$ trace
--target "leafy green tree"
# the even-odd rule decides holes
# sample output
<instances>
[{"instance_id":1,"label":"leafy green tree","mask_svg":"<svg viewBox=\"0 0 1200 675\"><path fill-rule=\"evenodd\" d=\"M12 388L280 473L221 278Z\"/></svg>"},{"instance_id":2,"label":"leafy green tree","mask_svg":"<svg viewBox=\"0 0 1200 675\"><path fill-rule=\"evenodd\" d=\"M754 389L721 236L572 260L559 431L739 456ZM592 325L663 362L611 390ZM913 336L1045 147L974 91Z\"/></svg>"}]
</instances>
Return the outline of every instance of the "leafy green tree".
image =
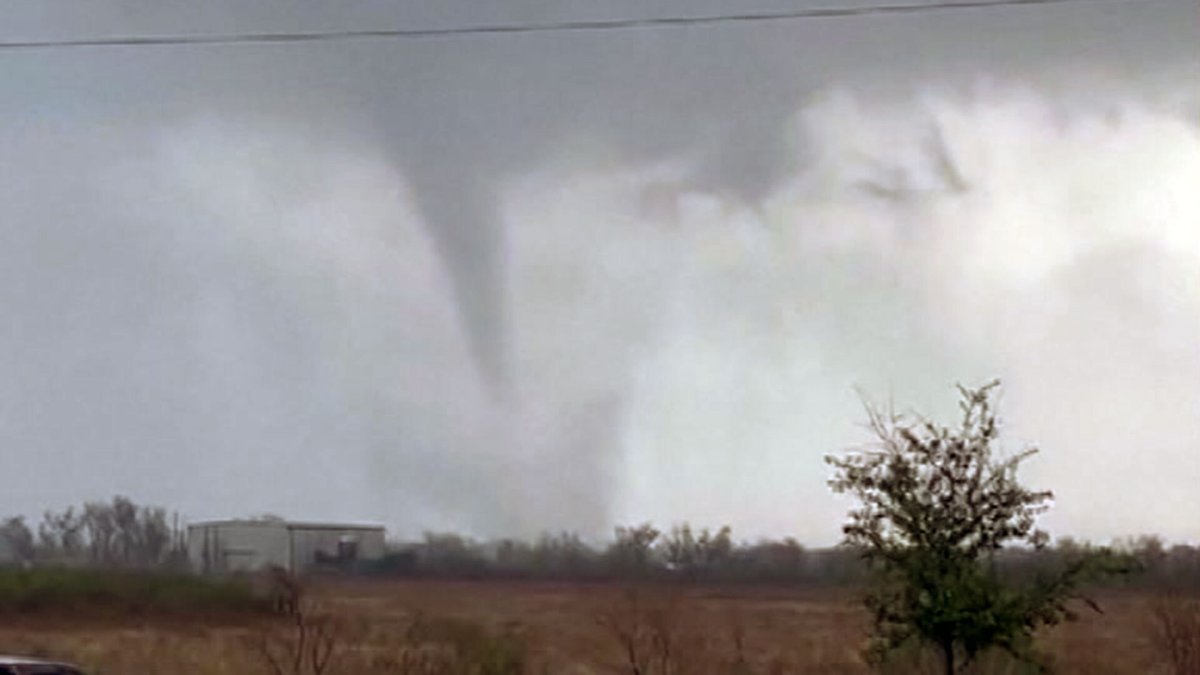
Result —
<instances>
[{"instance_id":1,"label":"leafy green tree","mask_svg":"<svg viewBox=\"0 0 1200 675\"><path fill-rule=\"evenodd\" d=\"M842 457L825 458L837 470L829 485L835 492L853 495L860 503L843 529L848 544L861 550L876 579L865 600L877 630L868 656L879 663L896 648L916 642L939 651L946 675L952 675L987 650L999 648L1030 664L1042 664L1031 647L1034 630L1073 617L1067 601L1079 598L1100 609L1078 593L1080 584L1095 573L1124 571L1124 561L1102 551L1078 558L1052 575L1042 575L1022 586L1006 582L998 573L992 556L1007 544L1023 542L1042 549L1049 538L1035 527L1036 518L1047 509L1053 493L1027 489L1017 481L1017 468L1037 450L1029 449L1006 458L997 456L998 426L992 403L998 381L974 390L960 387L962 419L955 429L928 420L885 413L867 404L868 421L876 443Z\"/></svg>"}]
</instances>

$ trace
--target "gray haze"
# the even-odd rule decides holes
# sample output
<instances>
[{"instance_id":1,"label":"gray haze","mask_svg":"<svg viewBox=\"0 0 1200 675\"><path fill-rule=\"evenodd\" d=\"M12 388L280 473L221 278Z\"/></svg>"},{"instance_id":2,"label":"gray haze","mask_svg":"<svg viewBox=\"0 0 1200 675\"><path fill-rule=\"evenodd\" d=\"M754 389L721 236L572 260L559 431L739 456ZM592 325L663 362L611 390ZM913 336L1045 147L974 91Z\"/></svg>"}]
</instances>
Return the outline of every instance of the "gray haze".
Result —
<instances>
[{"instance_id":1,"label":"gray haze","mask_svg":"<svg viewBox=\"0 0 1200 675\"><path fill-rule=\"evenodd\" d=\"M854 387L927 411L952 412L952 383L1003 377L1009 439L1044 447L1028 477L1059 495L1049 523L1055 532L1102 539L1137 531L1197 539L1200 531L1200 144L1200 9L1190 0L1095 1L1050 6L699 28L289 45L0 52L0 304L2 513L28 512L122 492L200 518L273 511L296 517L381 520L402 534L447 527L484 535L566 528L594 534L625 520L728 522L745 535L793 533L816 544L834 541L845 504L829 496L821 456L864 440ZM26 0L6 7L1 39L401 27L723 12L727 3L684 0L549 3L542 0L334 3ZM817 4L762 1L736 8L769 11Z\"/></svg>"}]
</instances>

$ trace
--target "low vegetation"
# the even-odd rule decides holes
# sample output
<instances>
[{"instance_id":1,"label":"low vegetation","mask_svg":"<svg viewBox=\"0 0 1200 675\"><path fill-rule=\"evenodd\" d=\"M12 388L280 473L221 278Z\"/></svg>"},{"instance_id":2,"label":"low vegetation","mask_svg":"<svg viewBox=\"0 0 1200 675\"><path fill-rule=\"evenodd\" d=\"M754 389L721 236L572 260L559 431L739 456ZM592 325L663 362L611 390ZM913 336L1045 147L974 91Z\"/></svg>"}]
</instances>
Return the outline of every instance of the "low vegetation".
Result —
<instances>
[{"instance_id":1,"label":"low vegetation","mask_svg":"<svg viewBox=\"0 0 1200 675\"><path fill-rule=\"evenodd\" d=\"M1164 595L1152 601L1151 610L1153 625L1151 632L1153 642L1170 666L1174 675L1200 675L1200 596L1181 595Z\"/></svg>"},{"instance_id":2,"label":"low vegetation","mask_svg":"<svg viewBox=\"0 0 1200 675\"><path fill-rule=\"evenodd\" d=\"M633 639L641 675L672 672L705 675L792 675L804 673L866 675L873 670L861 657L871 619L856 603L854 590L646 584L631 588L622 585L497 581L397 580L390 582L321 583L308 594L313 612L331 619L337 645L323 675L462 675L482 673L536 675L631 675L635 670L626 642ZM252 621L225 622L202 616L166 621L140 616L78 622L21 622L8 613L0 613L0 649L76 660L92 675L123 675L148 672L182 675L275 675L260 648L266 638L276 654L285 654L292 623L288 616ZM1082 614L1078 621L1038 631L1036 641L1059 675L1176 674L1196 671L1172 670L1168 653L1153 640L1155 622L1149 593L1107 590L1097 594L1106 614ZM922 654L891 663L891 673L934 674L939 665ZM1013 675L1032 671L983 656L970 672L980 675ZM665 662L667 670L651 669Z\"/></svg>"},{"instance_id":3,"label":"low vegetation","mask_svg":"<svg viewBox=\"0 0 1200 675\"><path fill-rule=\"evenodd\" d=\"M214 579L176 573L152 573L123 570L85 568L38 567L29 569L0 568L0 613L25 616L40 614L61 617L85 614L130 615L167 613L181 615L220 613L266 613L270 605L247 581L234 579Z\"/></svg>"}]
</instances>

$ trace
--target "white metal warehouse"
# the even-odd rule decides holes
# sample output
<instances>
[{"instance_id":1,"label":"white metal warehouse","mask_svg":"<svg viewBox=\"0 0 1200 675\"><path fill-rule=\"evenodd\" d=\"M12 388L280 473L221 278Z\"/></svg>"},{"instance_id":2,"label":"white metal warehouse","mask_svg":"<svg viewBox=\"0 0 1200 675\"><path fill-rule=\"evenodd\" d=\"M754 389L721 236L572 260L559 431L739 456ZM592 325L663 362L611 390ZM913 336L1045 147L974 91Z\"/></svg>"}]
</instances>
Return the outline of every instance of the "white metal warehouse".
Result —
<instances>
[{"instance_id":1,"label":"white metal warehouse","mask_svg":"<svg viewBox=\"0 0 1200 675\"><path fill-rule=\"evenodd\" d=\"M359 561L377 560L385 554L385 530L381 525L299 522L279 520L221 520L188 525L188 555L190 564L195 571L207 574L259 570L276 565L293 573L301 573L323 566L347 566Z\"/></svg>"}]
</instances>

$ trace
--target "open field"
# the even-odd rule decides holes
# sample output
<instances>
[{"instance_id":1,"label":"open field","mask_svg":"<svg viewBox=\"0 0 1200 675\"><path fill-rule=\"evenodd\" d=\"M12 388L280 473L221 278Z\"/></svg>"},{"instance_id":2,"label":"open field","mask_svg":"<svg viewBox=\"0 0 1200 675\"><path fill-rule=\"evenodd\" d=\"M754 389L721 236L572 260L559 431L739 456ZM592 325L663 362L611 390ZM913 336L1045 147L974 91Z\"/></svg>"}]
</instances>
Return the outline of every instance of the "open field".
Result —
<instances>
[{"instance_id":1,"label":"open field","mask_svg":"<svg viewBox=\"0 0 1200 675\"><path fill-rule=\"evenodd\" d=\"M648 675L667 662L671 673L868 673L857 652L865 636L866 618L849 590L724 587L669 588L661 586L636 589L614 584L416 581L325 583L310 593L309 615L323 617L309 627L309 645L328 634L335 652L325 673L569 673L632 673L630 650ZM265 655L289 653L294 645L291 625L284 619L127 616L116 621L113 617L25 616L9 613L0 620L0 651L30 652L75 660L99 675L130 673L229 674L274 673ZM1062 673L1166 673L1160 651L1154 644L1149 595L1109 592L1100 598L1106 614L1082 613L1079 621L1045 632L1039 639ZM404 657L435 643L459 652L458 666ZM984 669L988 672L1019 672L1005 667Z\"/></svg>"}]
</instances>

